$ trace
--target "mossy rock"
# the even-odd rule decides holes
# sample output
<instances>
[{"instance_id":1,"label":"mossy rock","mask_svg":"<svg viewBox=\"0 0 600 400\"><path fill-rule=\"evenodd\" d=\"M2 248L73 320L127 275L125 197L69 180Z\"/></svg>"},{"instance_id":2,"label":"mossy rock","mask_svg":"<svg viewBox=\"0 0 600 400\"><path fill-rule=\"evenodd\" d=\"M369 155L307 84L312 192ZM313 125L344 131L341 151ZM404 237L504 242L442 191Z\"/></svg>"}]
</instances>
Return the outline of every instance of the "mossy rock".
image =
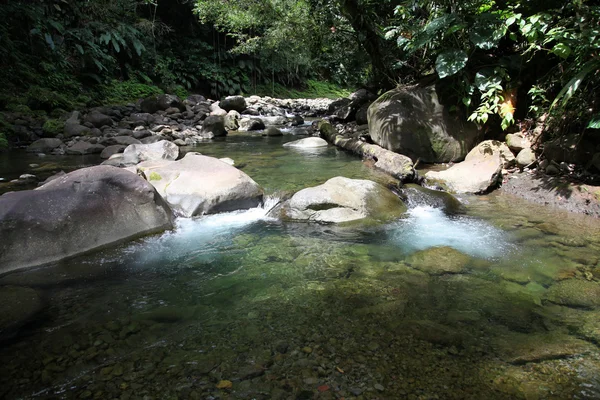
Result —
<instances>
[{"instance_id":1,"label":"mossy rock","mask_svg":"<svg viewBox=\"0 0 600 400\"><path fill-rule=\"evenodd\" d=\"M152 181L157 181L162 179L161 175L156 172L151 172L149 176L149 180Z\"/></svg>"},{"instance_id":2,"label":"mossy rock","mask_svg":"<svg viewBox=\"0 0 600 400\"><path fill-rule=\"evenodd\" d=\"M56 119L48 119L44 124L42 128L44 133L45 138L46 137L55 137L59 134L63 133L65 124L64 121L63 121Z\"/></svg>"},{"instance_id":3,"label":"mossy rock","mask_svg":"<svg viewBox=\"0 0 600 400\"><path fill-rule=\"evenodd\" d=\"M408 258L407 263L413 267L431 275L452 274L461 273L465 271L471 259L468 255L462 253L450 247L444 246L442 247L435 247L417 252L413 254Z\"/></svg>"},{"instance_id":4,"label":"mossy rock","mask_svg":"<svg viewBox=\"0 0 600 400\"><path fill-rule=\"evenodd\" d=\"M595 308L600 307L600 284L595 282L576 279L566 279L568 280L561 281L551 286L546 295L546 299L554 303L566 306L586 308Z\"/></svg>"}]
</instances>

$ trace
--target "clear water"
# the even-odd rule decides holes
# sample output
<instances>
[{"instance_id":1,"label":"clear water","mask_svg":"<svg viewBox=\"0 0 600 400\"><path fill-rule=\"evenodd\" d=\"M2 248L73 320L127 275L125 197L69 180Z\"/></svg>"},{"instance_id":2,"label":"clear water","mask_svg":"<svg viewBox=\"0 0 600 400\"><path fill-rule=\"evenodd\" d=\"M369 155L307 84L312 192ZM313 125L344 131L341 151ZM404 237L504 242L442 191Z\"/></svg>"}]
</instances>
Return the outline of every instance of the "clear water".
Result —
<instances>
[{"instance_id":1,"label":"clear water","mask_svg":"<svg viewBox=\"0 0 600 400\"><path fill-rule=\"evenodd\" d=\"M186 149L217 157L230 157L272 195L263 208L192 219L179 219L175 230L51 266L0 277L0 285L33 287L42 295L46 308L36 319L22 328L18 337L0 343L0 397L4 398L243 399L365 399L598 398L600 394L600 362L596 345L600 337L600 312L597 308L559 305L548 298L552 286L569 278L599 286L600 225L597 220L555 212L505 196L465 197L466 214L452 217L430 207L414 206L402 219L383 226L343 227L279 222L266 216L280 193L318 184L336 175L387 182L391 180L354 157L331 147L312 153L283 148L282 144L297 137L267 138L240 135ZM460 273L439 273L440 264L459 265ZM438 251L433 258L418 258L428 251Z\"/></svg>"}]
</instances>

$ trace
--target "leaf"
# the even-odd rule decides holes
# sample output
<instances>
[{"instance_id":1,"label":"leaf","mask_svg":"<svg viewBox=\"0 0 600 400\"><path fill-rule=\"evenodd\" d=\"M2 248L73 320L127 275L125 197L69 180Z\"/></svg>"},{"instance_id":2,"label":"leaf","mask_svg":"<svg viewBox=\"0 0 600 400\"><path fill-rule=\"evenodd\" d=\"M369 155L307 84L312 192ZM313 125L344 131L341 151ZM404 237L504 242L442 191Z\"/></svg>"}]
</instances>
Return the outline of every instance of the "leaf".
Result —
<instances>
[{"instance_id":1,"label":"leaf","mask_svg":"<svg viewBox=\"0 0 600 400\"><path fill-rule=\"evenodd\" d=\"M568 58L571 53L571 48L567 45L563 43L557 43L552 50L552 53L564 59Z\"/></svg>"},{"instance_id":2,"label":"leaf","mask_svg":"<svg viewBox=\"0 0 600 400\"><path fill-rule=\"evenodd\" d=\"M566 105L568 101L578 89L582 82L584 80L588 73L599 68L600 66L600 60L593 60L586 63L583 67L562 89L556 97L550 107L551 110L562 98L562 106Z\"/></svg>"},{"instance_id":3,"label":"leaf","mask_svg":"<svg viewBox=\"0 0 600 400\"><path fill-rule=\"evenodd\" d=\"M113 45L113 47L118 54L120 51L120 47L117 41L116 40L112 40L111 42Z\"/></svg>"},{"instance_id":4,"label":"leaf","mask_svg":"<svg viewBox=\"0 0 600 400\"><path fill-rule=\"evenodd\" d=\"M80 52L79 53L83 55L84 53L84 51L81 45L77 44L75 45L76 49Z\"/></svg>"},{"instance_id":5,"label":"leaf","mask_svg":"<svg viewBox=\"0 0 600 400\"><path fill-rule=\"evenodd\" d=\"M588 129L600 129L600 114L595 116L594 116L587 126Z\"/></svg>"},{"instance_id":6,"label":"leaf","mask_svg":"<svg viewBox=\"0 0 600 400\"><path fill-rule=\"evenodd\" d=\"M478 71L475 77L474 83L478 89L482 92L486 91L491 86L500 85L502 81L501 77L496 74L494 70L489 68Z\"/></svg>"},{"instance_id":7,"label":"leaf","mask_svg":"<svg viewBox=\"0 0 600 400\"><path fill-rule=\"evenodd\" d=\"M444 78L455 74L461 70L466 66L468 60L468 56L465 51L457 49L452 49L443 52L439 54L436 60L436 70L440 78Z\"/></svg>"},{"instance_id":8,"label":"leaf","mask_svg":"<svg viewBox=\"0 0 600 400\"><path fill-rule=\"evenodd\" d=\"M58 12L62 11L59 5L58 4L54 4L54 8L58 11L60 11Z\"/></svg>"},{"instance_id":9,"label":"leaf","mask_svg":"<svg viewBox=\"0 0 600 400\"><path fill-rule=\"evenodd\" d=\"M489 50L497 46L499 42L503 35L502 30L487 26L477 26L469 32L469 36L471 41L478 47L485 50Z\"/></svg>"},{"instance_id":10,"label":"leaf","mask_svg":"<svg viewBox=\"0 0 600 400\"><path fill-rule=\"evenodd\" d=\"M47 43L53 51L55 49L55 45L53 40L50 34L47 33L44 35L46 43Z\"/></svg>"}]
</instances>

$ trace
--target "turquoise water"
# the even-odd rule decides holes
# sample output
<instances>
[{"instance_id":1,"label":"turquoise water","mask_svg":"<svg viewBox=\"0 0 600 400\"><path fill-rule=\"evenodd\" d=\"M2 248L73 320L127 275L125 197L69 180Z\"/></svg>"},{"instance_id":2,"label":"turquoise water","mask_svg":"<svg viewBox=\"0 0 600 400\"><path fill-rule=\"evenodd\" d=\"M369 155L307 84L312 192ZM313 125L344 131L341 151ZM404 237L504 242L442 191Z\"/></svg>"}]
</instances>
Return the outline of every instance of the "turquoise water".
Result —
<instances>
[{"instance_id":1,"label":"turquoise water","mask_svg":"<svg viewBox=\"0 0 600 400\"><path fill-rule=\"evenodd\" d=\"M18 337L0 343L0 398L246 399L365 399L598 398L600 394L600 362L596 345L600 338L600 266L600 227L597 220L552 211L506 196L462 197L466 212L452 216L430 206L413 206L403 218L383 226L350 227L279 222L266 215L281 193L319 184L334 176L371 179L387 184L392 181L353 156L332 147L306 153L281 146L296 137L267 138L238 135L186 149L217 157L229 157L266 189L269 196L264 208L192 219L179 219L176 230L43 268L0 277L0 286L30 286L41 294L45 307L35 320L22 328Z\"/></svg>"}]
</instances>

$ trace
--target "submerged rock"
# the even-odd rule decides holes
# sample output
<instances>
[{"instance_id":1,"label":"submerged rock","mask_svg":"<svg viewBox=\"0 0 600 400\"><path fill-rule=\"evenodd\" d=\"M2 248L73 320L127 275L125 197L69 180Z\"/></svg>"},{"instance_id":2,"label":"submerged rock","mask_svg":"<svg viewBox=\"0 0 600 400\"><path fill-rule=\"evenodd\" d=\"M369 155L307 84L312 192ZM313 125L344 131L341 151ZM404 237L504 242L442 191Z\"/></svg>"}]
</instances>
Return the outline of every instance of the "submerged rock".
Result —
<instances>
[{"instance_id":1,"label":"submerged rock","mask_svg":"<svg viewBox=\"0 0 600 400\"><path fill-rule=\"evenodd\" d=\"M10 286L0 287L0 339L5 339L10 337L15 334L18 329L32 318L36 314L41 310L43 306L39 295L37 291L33 289L25 287Z\"/></svg>"},{"instance_id":2,"label":"submerged rock","mask_svg":"<svg viewBox=\"0 0 600 400\"><path fill-rule=\"evenodd\" d=\"M258 206L262 202L263 190L259 185L243 172L223 161L195 153L188 153L183 159L175 162L163 161L142 163L138 165L138 170L144 173L147 179L173 208L177 212L186 217L251 208Z\"/></svg>"},{"instance_id":3,"label":"submerged rock","mask_svg":"<svg viewBox=\"0 0 600 400\"><path fill-rule=\"evenodd\" d=\"M444 171L430 171L426 173L425 178L432 183L437 183L443 186L449 190L458 193L467 193L480 194L488 191L497 185L502 175L502 169L510 165L514 160L514 156L510 151L506 145L500 142L488 140L481 143L468 154L464 161L455 165Z\"/></svg>"},{"instance_id":4,"label":"submerged rock","mask_svg":"<svg viewBox=\"0 0 600 400\"><path fill-rule=\"evenodd\" d=\"M306 138L286 143L283 145L284 147L305 148L312 148L327 147L328 145L327 141L321 138L315 137Z\"/></svg>"},{"instance_id":5,"label":"submerged rock","mask_svg":"<svg viewBox=\"0 0 600 400\"><path fill-rule=\"evenodd\" d=\"M455 197L449 193L437 190L429 189L416 184L407 184L400 188L400 194L404 201L409 207L426 206L443 209L445 213L455 214L461 211L463 207L462 203Z\"/></svg>"},{"instance_id":6,"label":"submerged rock","mask_svg":"<svg viewBox=\"0 0 600 400\"><path fill-rule=\"evenodd\" d=\"M558 282L551 286L547 292L546 297L551 302L566 306L590 308L600 307L600 284L594 282L577 279L569 279Z\"/></svg>"},{"instance_id":7,"label":"submerged rock","mask_svg":"<svg viewBox=\"0 0 600 400\"><path fill-rule=\"evenodd\" d=\"M469 256L458 251L450 247L444 246L442 247L435 247L428 249L419 251L413 254L408 258L407 263L415 268L433 275L461 273L465 271L470 260Z\"/></svg>"},{"instance_id":8,"label":"submerged rock","mask_svg":"<svg viewBox=\"0 0 600 400\"><path fill-rule=\"evenodd\" d=\"M96 166L78 170L57 178L37 189L8 193L0 197L0 235L3 239L0 243L0 273L56 261L108 245L172 228L173 223L171 210L150 184L135 174L111 166Z\"/></svg>"},{"instance_id":9,"label":"submerged rock","mask_svg":"<svg viewBox=\"0 0 600 400\"><path fill-rule=\"evenodd\" d=\"M283 204L281 210L282 217L286 219L330 223L340 223L368 218L385 221L397 218L405 212L406 208L400 199L385 187L373 181L352 179L341 177L335 177L318 186L301 190L292 196L292 198Z\"/></svg>"},{"instance_id":10,"label":"submerged rock","mask_svg":"<svg viewBox=\"0 0 600 400\"><path fill-rule=\"evenodd\" d=\"M63 145L62 140L55 138L43 138L34 142L27 147L27 152L38 153L49 153L54 149Z\"/></svg>"},{"instance_id":11,"label":"submerged rock","mask_svg":"<svg viewBox=\"0 0 600 400\"><path fill-rule=\"evenodd\" d=\"M477 127L472 123L467 122L459 116L451 116L447 109L440 103L436 90L434 86L425 88L413 87L395 89L384 94L371 105L368 110L369 132L370 136L375 143L387 149L407 156L414 160L419 159L424 162L454 162L462 160L477 142L479 135Z\"/></svg>"}]
</instances>

